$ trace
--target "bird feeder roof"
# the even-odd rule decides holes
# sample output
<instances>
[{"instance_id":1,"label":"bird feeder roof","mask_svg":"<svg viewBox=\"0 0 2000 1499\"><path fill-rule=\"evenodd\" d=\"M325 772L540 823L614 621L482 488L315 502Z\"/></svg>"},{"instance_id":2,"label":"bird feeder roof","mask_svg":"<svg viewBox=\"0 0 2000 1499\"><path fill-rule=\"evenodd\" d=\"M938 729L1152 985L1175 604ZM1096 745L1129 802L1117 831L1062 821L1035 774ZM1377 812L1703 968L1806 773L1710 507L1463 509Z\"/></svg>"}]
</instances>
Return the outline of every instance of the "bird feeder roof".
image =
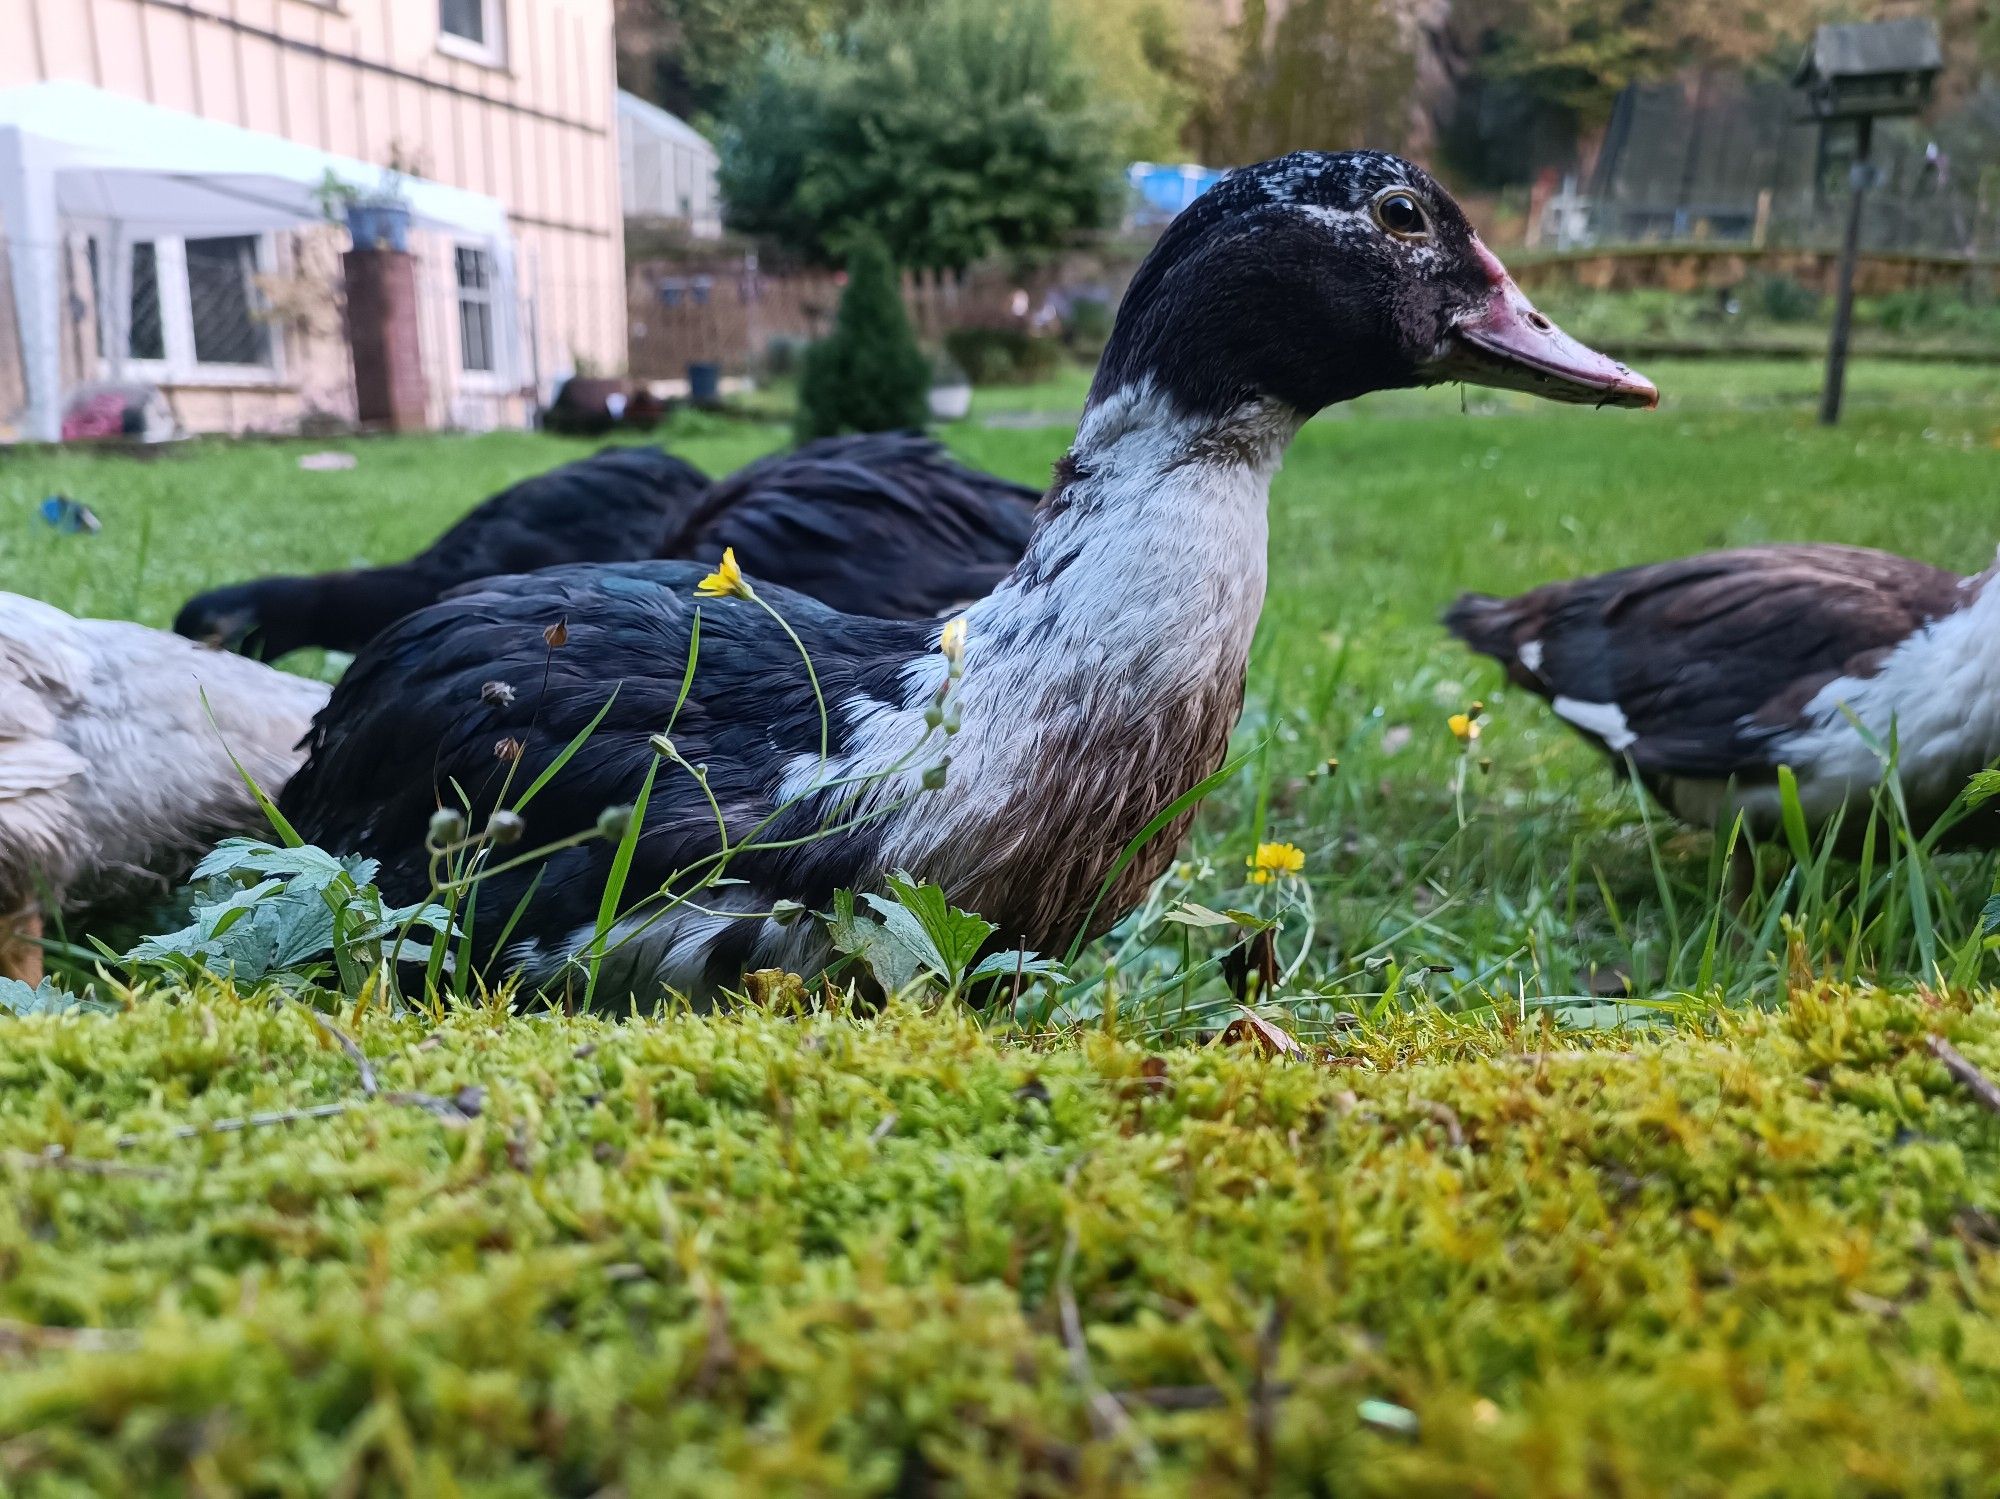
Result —
<instances>
[{"instance_id":1,"label":"bird feeder roof","mask_svg":"<svg viewBox=\"0 0 2000 1499\"><path fill-rule=\"evenodd\" d=\"M1929 103L1931 87L1943 63L1937 27L1928 19L1912 18L1885 22L1821 26L1816 32L1794 75L1794 83L1804 92L1807 117L1825 120L1918 113Z\"/></svg>"},{"instance_id":2,"label":"bird feeder roof","mask_svg":"<svg viewBox=\"0 0 2000 1499\"><path fill-rule=\"evenodd\" d=\"M1934 74L1942 68L1941 44L1935 23L1925 18L1909 18L1883 22L1819 26L1795 74L1794 83L1800 85L1894 74Z\"/></svg>"}]
</instances>

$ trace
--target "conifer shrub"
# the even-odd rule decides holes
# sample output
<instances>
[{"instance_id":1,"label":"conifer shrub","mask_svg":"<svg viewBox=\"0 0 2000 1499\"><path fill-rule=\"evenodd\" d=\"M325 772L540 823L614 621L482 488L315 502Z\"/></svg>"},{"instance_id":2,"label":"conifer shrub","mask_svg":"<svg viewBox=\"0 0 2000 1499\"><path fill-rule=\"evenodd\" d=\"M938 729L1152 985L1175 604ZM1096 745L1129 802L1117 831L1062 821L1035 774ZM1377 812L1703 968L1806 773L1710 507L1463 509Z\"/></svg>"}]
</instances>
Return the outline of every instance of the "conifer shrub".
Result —
<instances>
[{"instance_id":1,"label":"conifer shrub","mask_svg":"<svg viewBox=\"0 0 2000 1499\"><path fill-rule=\"evenodd\" d=\"M831 334L808 348L803 362L795 436L801 441L848 432L872 432L924 426L928 416L929 363L916 341L902 303L895 269L881 241L865 237L855 245L848 259L848 280Z\"/></svg>"}]
</instances>

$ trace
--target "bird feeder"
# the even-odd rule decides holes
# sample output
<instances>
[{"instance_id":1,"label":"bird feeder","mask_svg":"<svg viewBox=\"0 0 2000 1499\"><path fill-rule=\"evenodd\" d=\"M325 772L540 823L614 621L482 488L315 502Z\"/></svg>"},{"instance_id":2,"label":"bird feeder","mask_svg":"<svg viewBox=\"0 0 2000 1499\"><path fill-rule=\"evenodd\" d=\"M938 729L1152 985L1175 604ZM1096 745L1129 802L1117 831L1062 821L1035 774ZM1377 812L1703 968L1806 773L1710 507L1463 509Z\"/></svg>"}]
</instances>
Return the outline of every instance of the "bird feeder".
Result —
<instances>
[{"instance_id":1,"label":"bird feeder","mask_svg":"<svg viewBox=\"0 0 2000 1499\"><path fill-rule=\"evenodd\" d=\"M1929 19L1914 18L1883 22L1821 26L1816 32L1792 80L1803 96L1804 119L1820 123L1822 148L1831 129L1852 123L1855 147L1850 176L1850 206L1838 269L1836 303L1820 417L1823 424L1836 424L1840 414L1853 304L1853 286L1865 194L1873 179L1869 159L1874 119L1917 114L1927 106L1943 60L1937 28Z\"/></svg>"}]
</instances>

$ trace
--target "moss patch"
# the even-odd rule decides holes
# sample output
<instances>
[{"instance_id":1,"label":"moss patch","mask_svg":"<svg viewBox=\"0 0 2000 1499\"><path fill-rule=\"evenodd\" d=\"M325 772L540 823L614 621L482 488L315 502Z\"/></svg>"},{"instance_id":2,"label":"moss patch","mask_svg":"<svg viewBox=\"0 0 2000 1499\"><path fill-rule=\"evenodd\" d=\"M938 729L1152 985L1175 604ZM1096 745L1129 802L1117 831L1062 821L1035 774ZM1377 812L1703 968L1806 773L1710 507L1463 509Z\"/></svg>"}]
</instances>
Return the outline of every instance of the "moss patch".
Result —
<instances>
[{"instance_id":1,"label":"moss patch","mask_svg":"<svg viewBox=\"0 0 2000 1499\"><path fill-rule=\"evenodd\" d=\"M215 994L124 1015L10 1022L0 1076L0 1475L21 1491L624 1493L1975 1493L2000 1465L2000 1128L1924 1048L1933 1030L2000 1073L2000 1024L1990 1009L1830 991L1799 995L1787 1010L1598 1051L1434 1019L1405 1021L1301 1065L1239 1049L1148 1052L1095 1034L1043 1049L991 1036L958 1014L584 1021L463 1016L439 1028L374 1016L353 1025L380 1087L300 1008ZM189 1137L188 1127L333 1103L332 1116Z\"/></svg>"}]
</instances>

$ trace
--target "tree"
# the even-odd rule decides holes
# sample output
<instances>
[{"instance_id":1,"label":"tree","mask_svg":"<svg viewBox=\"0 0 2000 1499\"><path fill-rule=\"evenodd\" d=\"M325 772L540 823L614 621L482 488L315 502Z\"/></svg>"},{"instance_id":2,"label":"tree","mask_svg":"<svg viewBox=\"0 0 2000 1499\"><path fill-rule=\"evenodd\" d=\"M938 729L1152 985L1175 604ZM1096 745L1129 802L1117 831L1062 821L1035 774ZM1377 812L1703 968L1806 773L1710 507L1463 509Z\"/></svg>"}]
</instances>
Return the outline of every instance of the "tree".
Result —
<instances>
[{"instance_id":1,"label":"tree","mask_svg":"<svg viewBox=\"0 0 2000 1499\"><path fill-rule=\"evenodd\" d=\"M1395 0L1246 0L1233 33L1238 58L1233 72L1197 119L1195 133L1205 159L1219 164L1256 161L1297 149L1340 149L1365 145L1395 148L1405 145L1414 116L1415 6Z\"/></svg>"},{"instance_id":2,"label":"tree","mask_svg":"<svg viewBox=\"0 0 2000 1499\"><path fill-rule=\"evenodd\" d=\"M1485 66L1492 75L1517 77L1537 97L1570 110L1586 134L1603 124L1617 95L1631 84L1657 81L1691 66L1742 67L1774 60L1790 67L1818 23L1847 17L1856 7L1838 0L1566 0L1470 0L1460 25L1479 32L1487 44Z\"/></svg>"},{"instance_id":3,"label":"tree","mask_svg":"<svg viewBox=\"0 0 2000 1499\"><path fill-rule=\"evenodd\" d=\"M846 432L873 432L923 426L928 417L929 364L914 337L901 298L895 267L880 242L864 236L855 243L848 262L848 280L831 334L808 348L801 377L796 434L799 441Z\"/></svg>"},{"instance_id":4,"label":"tree","mask_svg":"<svg viewBox=\"0 0 2000 1499\"><path fill-rule=\"evenodd\" d=\"M778 39L731 98L719 131L720 185L733 224L825 264L839 260L856 230L878 236L901 266L956 270L997 253L1040 254L1108 221L1118 178L1117 125L1069 29L1058 25L1049 0L937 0L910 8L879 2L838 37L815 45Z\"/></svg>"},{"instance_id":5,"label":"tree","mask_svg":"<svg viewBox=\"0 0 2000 1499\"><path fill-rule=\"evenodd\" d=\"M852 21L861 9L861 0L616 0L620 83L685 117L713 112L724 103L733 81L777 38L803 42L833 32Z\"/></svg>"},{"instance_id":6,"label":"tree","mask_svg":"<svg viewBox=\"0 0 2000 1499\"><path fill-rule=\"evenodd\" d=\"M1178 160L1186 148L1189 124L1203 105L1227 80L1226 26L1221 7L1212 0L1055 0L1059 21L1071 25L1096 75L1099 92L1120 112L1119 143L1125 157L1160 161Z\"/></svg>"}]
</instances>

